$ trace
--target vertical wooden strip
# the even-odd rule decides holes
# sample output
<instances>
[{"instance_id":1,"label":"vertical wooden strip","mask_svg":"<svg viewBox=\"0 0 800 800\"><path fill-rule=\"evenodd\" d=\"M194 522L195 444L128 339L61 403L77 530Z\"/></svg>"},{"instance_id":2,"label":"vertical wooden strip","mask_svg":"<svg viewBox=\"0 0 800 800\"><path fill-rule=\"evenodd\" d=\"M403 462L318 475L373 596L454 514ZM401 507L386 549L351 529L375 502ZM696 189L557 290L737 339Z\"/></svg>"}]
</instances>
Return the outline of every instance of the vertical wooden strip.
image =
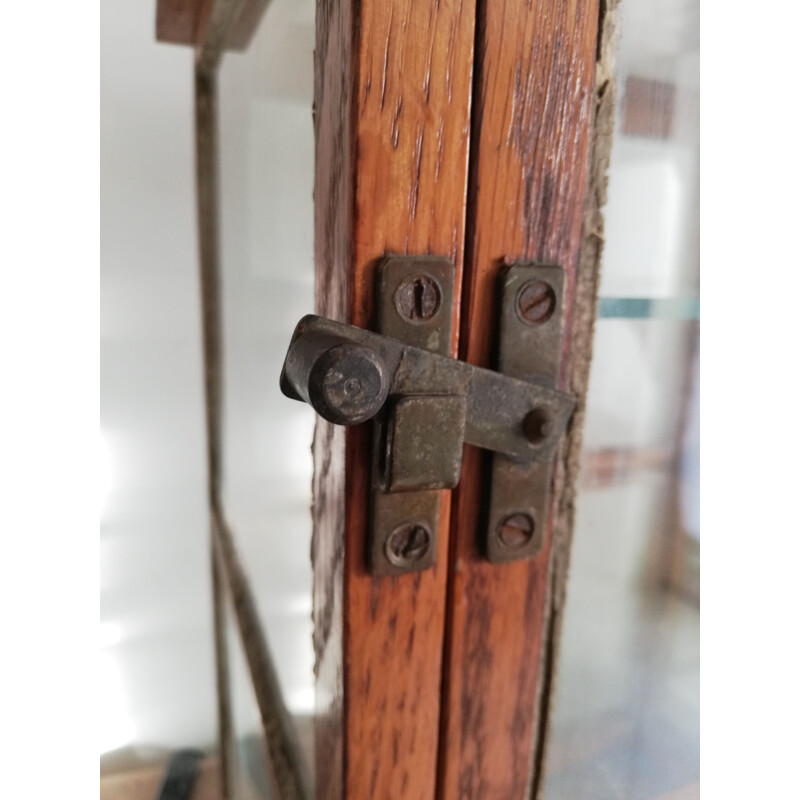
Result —
<instances>
[{"instance_id":1,"label":"vertical wooden strip","mask_svg":"<svg viewBox=\"0 0 800 800\"><path fill-rule=\"evenodd\" d=\"M222 582L221 566L213 546L213 531L210 552L212 589L213 634L215 669L215 682L217 709L217 731L220 754L220 778L219 795L222 800L230 800L233 796L231 769L234 762L234 755L232 751L234 740L232 725L231 691L228 642L225 625L224 609L225 597Z\"/></svg>"},{"instance_id":2,"label":"vertical wooden strip","mask_svg":"<svg viewBox=\"0 0 800 800\"><path fill-rule=\"evenodd\" d=\"M207 500L210 513L217 500L220 474L220 418L221 334L218 256L218 220L217 103L215 74L208 75L197 69L194 73L194 129L198 248L198 276L201 300L204 408L206 444ZM224 590L221 578L221 567L213 545L213 523L210 519L210 553L212 588L213 628L218 735L221 755L220 790L222 800L230 800L232 793L231 769L233 750L233 736L228 647L224 617Z\"/></svg>"},{"instance_id":3,"label":"vertical wooden strip","mask_svg":"<svg viewBox=\"0 0 800 800\"><path fill-rule=\"evenodd\" d=\"M315 312L339 320L348 320L349 279L352 268L353 213L355 188L354 169L353 101L356 81L354 47L356 24L352 0L318 1L316 21L314 112L315 146L314 221L315 274ZM312 555L313 571L313 605L316 693L315 726L315 787L318 800L344 800L345 709L344 704L344 542L346 492L345 481L345 430L318 417L314 436L313 517Z\"/></svg>"},{"instance_id":4,"label":"vertical wooden strip","mask_svg":"<svg viewBox=\"0 0 800 800\"><path fill-rule=\"evenodd\" d=\"M462 272L474 23L472 4L466 0L375 0L369 3L340 0L318 3L315 102L316 160L315 207L316 312L367 328L372 319L374 270L377 260L387 252L447 255L457 265L456 298ZM317 665L317 784L319 797L353 800L384 797L433 798L435 790L450 499L443 497L437 566L424 572L395 578L373 579L365 568L365 544L369 491L368 426L342 431L320 421L315 438L314 618ZM455 355L457 323L450 352Z\"/></svg>"},{"instance_id":5,"label":"vertical wooden strip","mask_svg":"<svg viewBox=\"0 0 800 800\"><path fill-rule=\"evenodd\" d=\"M542 698L537 723L531 797L540 800L544 792L550 723L555 692L559 649L564 616L572 539L574 529L577 482L581 464L582 438L593 346L604 232L603 208L607 198L607 178L614 127L614 113L616 98L614 75L619 0L605 0L600 3L598 26L591 129L580 250L573 295L567 378L566 388L577 397L576 409L561 455L563 462L560 466L555 493L558 501L553 528L553 539L546 615L550 618L542 648Z\"/></svg>"},{"instance_id":6,"label":"vertical wooden strip","mask_svg":"<svg viewBox=\"0 0 800 800\"><path fill-rule=\"evenodd\" d=\"M576 272L578 261L592 103L599 0L508 0L478 4L473 129L461 353L468 362L489 367L493 333L495 282L499 268L507 261L522 259L561 264L565 270L565 334L560 386L565 386ZM451 552L439 796L445 800L515 800L529 796L537 737L537 704L543 690L542 660L548 624L548 582L552 537L552 518L548 520L543 551L533 560L493 566L482 559L477 544L482 533L480 508L485 472L480 453L466 447L454 509Z\"/></svg>"}]
</instances>

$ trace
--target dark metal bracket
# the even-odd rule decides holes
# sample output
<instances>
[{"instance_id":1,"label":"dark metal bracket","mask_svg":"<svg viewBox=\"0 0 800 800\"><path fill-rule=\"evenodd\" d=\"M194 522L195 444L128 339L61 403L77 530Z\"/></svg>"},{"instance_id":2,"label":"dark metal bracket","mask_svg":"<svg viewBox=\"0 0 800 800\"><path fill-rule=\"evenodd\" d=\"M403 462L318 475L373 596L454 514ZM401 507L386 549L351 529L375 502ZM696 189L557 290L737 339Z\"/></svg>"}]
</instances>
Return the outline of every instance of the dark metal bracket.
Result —
<instances>
[{"instance_id":1,"label":"dark metal bracket","mask_svg":"<svg viewBox=\"0 0 800 800\"><path fill-rule=\"evenodd\" d=\"M499 323L496 366L499 373L553 387L558 379L562 345L564 273L560 266L516 262L502 270L498 280L498 305ZM542 550L548 514L555 455L552 451L546 459L528 459L496 453L492 456L489 509L485 527L484 554L491 563L502 563L534 557ZM526 420L529 437L548 434L552 422L533 412Z\"/></svg>"},{"instance_id":2,"label":"dark metal bracket","mask_svg":"<svg viewBox=\"0 0 800 800\"><path fill-rule=\"evenodd\" d=\"M372 486L369 529L367 533L366 556L368 567L377 576L397 575L426 569L436 562L442 491L458 484L465 423L465 398L458 396L423 394L396 394L373 424ZM382 259L377 268L376 295L376 329L379 334L446 358L450 351L455 268L448 259L434 256L392 256ZM437 429L437 436L431 437L431 428Z\"/></svg>"},{"instance_id":3,"label":"dark metal bracket","mask_svg":"<svg viewBox=\"0 0 800 800\"><path fill-rule=\"evenodd\" d=\"M463 443L494 451L488 532L484 551L490 561L500 562L533 556L540 549L555 451L574 408L574 398L555 389L561 342L563 271L558 267L514 265L501 274L501 306L498 372L449 358L454 271L451 262L439 257L389 256L378 266L377 333L311 315L303 318L295 329L281 376L281 389L287 396L310 403L321 416L336 424L358 424L374 418L372 504L367 560L374 575L396 575L427 568L435 562L440 490L454 488L459 481Z\"/></svg>"}]
</instances>

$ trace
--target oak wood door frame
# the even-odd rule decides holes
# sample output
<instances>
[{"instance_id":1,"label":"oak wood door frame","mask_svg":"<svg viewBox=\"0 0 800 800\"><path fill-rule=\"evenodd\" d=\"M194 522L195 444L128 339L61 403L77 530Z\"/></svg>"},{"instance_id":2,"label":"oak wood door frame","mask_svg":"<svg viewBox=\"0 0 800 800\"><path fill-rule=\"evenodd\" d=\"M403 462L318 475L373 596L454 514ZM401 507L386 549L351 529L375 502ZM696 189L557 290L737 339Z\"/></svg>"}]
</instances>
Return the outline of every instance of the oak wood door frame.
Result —
<instances>
[{"instance_id":1,"label":"oak wood door frame","mask_svg":"<svg viewBox=\"0 0 800 800\"><path fill-rule=\"evenodd\" d=\"M566 272L565 330L559 386L575 393L580 401L559 456L543 552L533 560L493 566L480 558L477 541L484 472L480 453L467 447L447 529L450 499L445 492L436 567L423 573L375 580L366 572L363 555L368 499L369 445L366 427L343 430L319 420L314 444L314 609L317 694L316 778L318 798L513 799L539 795L565 585L602 239L602 216L614 94L609 71L615 0L416 0L335 0L318 4L315 76L315 248L317 313L363 327L370 327L375 262L386 253L446 255L457 265L454 316L460 335L450 352L478 365L489 366L495 274L506 261L520 259L560 263Z\"/></svg>"},{"instance_id":2,"label":"oak wood door frame","mask_svg":"<svg viewBox=\"0 0 800 800\"><path fill-rule=\"evenodd\" d=\"M315 124L316 144L315 213L316 313L367 328L372 318L374 265L387 252L446 255L456 266L451 355L456 356L466 202L475 8L468 2L433 0L363 2L339 0L318 4L315 79ZM316 783L319 798L433 798L435 792L448 550L449 491L442 494L436 566L423 572L383 580L370 576L364 559L370 471L368 425L342 430L319 419L315 435L314 522L314 610L317 687Z\"/></svg>"},{"instance_id":3,"label":"oak wood door frame","mask_svg":"<svg viewBox=\"0 0 800 800\"><path fill-rule=\"evenodd\" d=\"M593 105L599 0L507 0L478 4L469 201L460 358L490 368L494 338L496 284L499 268L515 260L560 264L565 273L563 346L558 388L576 390L569 380L571 346ZM485 523L487 465L485 454L467 446L456 495L451 534L440 757L439 797L443 800L525 798L541 777L543 735L552 666L552 588L553 520L562 491L551 491L542 550L533 558L503 565L487 563L478 546ZM564 463L557 464L555 485L564 485Z\"/></svg>"},{"instance_id":4,"label":"oak wood door frame","mask_svg":"<svg viewBox=\"0 0 800 800\"><path fill-rule=\"evenodd\" d=\"M578 395L579 405L559 457L544 550L531 561L492 566L480 558L477 542L484 469L479 452L466 448L459 489L442 495L437 566L424 572L395 578L372 579L364 564L370 455L367 427L343 430L320 420L314 438L314 611L317 688L316 793L319 798L520 798L540 794L559 627L561 623L602 238L602 216L614 94L610 73L614 0L318 0L315 76L315 221L316 313L364 327L371 325L374 264L386 253L445 255L456 267L451 355L489 366L495 274L514 258L560 263L566 271L566 320L559 386ZM158 38L196 44L200 120L208 107L213 130L214 75L223 49L245 45L267 3L262 0L158 0ZM215 609L237 565L217 496L218 319L204 326L209 444L210 502L213 522ZM197 145L203 304L213 312L217 273L213 149L201 136ZM223 630L215 618L220 668L220 720L226 728ZM256 647L245 648L255 684L266 670ZM287 783L302 783L302 769L292 768ZM210 152L211 170L202 171L202 149ZM258 621L237 610L239 625ZM279 757L286 741L276 740L271 751ZM273 703L265 688L262 712Z\"/></svg>"}]
</instances>

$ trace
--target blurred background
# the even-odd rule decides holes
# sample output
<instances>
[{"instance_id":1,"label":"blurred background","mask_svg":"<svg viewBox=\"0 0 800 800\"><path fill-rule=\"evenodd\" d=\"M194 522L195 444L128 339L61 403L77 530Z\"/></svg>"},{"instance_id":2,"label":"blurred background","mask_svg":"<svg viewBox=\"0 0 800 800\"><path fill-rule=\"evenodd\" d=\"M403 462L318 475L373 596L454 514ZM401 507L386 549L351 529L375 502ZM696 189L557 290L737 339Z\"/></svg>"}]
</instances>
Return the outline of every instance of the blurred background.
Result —
<instances>
[{"instance_id":1,"label":"blurred background","mask_svg":"<svg viewBox=\"0 0 800 800\"><path fill-rule=\"evenodd\" d=\"M699 266L699 5L697 0L623 0L617 67L618 103L606 215L606 237L574 545L545 794L546 800L686 800L699 796L699 453L698 432ZM216 747L216 730L192 138L192 52L185 47L155 43L155 4L104 0L101 17L101 426L99 448L104 474L100 547L100 755L105 776L164 759L165 752L190 745L211 751ZM250 577L288 707L302 725L313 712L310 535L312 409L282 397L276 380L295 321L313 308L313 0L273 0L247 52L226 54L220 71L221 229L225 346L224 500L227 513ZM231 631L235 727L244 752L260 728L234 627Z\"/></svg>"}]
</instances>

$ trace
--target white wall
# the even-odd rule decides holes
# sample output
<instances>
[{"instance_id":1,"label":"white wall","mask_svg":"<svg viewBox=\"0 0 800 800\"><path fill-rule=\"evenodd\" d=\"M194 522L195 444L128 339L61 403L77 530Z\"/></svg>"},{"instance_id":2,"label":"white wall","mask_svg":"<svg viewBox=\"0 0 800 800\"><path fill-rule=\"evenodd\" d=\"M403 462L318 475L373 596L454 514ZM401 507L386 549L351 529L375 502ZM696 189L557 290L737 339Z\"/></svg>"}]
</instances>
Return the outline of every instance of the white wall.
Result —
<instances>
[{"instance_id":1,"label":"white wall","mask_svg":"<svg viewBox=\"0 0 800 800\"><path fill-rule=\"evenodd\" d=\"M214 740L214 694L205 500L201 372L193 190L192 113L192 56L189 49L154 42L155 3L103 0L101 20L101 424L108 469L108 492L102 515L100 545L101 624L100 752L132 742L159 746L206 745Z\"/></svg>"},{"instance_id":2,"label":"white wall","mask_svg":"<svg viewBox=\"0 0 800 800\"><path fill-rule=\"evenodd\" d=\"M102 262L101 297L102 435L110 476L101 530L101 752L128 744L170 747L214 745L216 729L207 526L192 137L192 54L189 48L155 43L155 3L105 0L102 18ZM313 136L312 121L314 0L274 0L246 53L226 55L220 73L221 245L225 339L225 501L274 654L287 702L293 711L311 712L313 697L311 629L310 504L312 410L283 397L276 386L283 356L296 320L313 309ZM244 734L257 723L239 657L233 660L238 730Z\"/></svg>"}]
</instances>

